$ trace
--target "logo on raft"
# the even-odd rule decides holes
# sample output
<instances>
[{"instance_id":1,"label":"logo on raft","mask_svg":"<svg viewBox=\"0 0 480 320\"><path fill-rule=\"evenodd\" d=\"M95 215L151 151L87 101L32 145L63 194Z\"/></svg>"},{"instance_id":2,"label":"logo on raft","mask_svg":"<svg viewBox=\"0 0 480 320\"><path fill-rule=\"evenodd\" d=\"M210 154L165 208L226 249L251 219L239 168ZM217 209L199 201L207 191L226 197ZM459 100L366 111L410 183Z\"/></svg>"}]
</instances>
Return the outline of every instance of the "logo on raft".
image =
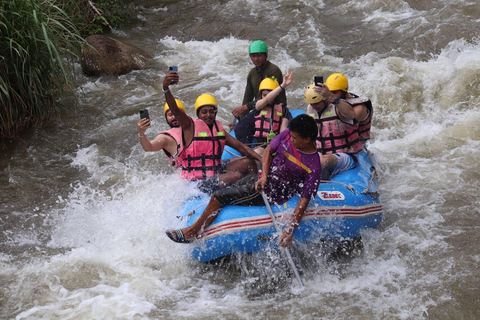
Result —
<instances>
[{"instance_id":1,"label":"logo on raft","mask_svg":"<svg viewBox=\"0 0 480 320\"><path fill-rule=\"evenodd\" d=\"M345 200L345 197L343 193L338 191L318 191L317 194L321 200Z\"/></svg>"}]
</instances>

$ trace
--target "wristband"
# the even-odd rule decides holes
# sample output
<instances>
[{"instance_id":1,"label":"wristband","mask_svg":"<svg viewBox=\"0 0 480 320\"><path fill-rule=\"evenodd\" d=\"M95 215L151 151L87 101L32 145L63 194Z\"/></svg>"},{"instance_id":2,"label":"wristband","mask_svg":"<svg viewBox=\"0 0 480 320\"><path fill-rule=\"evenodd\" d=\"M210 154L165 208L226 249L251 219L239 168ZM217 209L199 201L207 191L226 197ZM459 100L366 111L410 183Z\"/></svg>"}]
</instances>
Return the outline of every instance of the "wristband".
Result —
<instances>
[{"instance_id":1,"label":"wristband","mask_svg":"<svg viewBox=\"0 0 480 320\"><path fill-rule=\"evenodd\" d=\"M279 87L283 90L285 90L285 88L283 88L280 84Z\"/></svg>"},{"instance_id":2,"label":"wristband","mask_svg":"<svg viewBox=\"0 0 480 320\"><path fill-rule=\"evenodd\" d=\"M169 88L163 90L164 94L165 94L169 92Z\"/></svg>"},{"instance_id":3,"label":"wristband","mask_svg":"<svg viewBox=\"0 0 480 320\"><path fill-rule=\"evenodd\" d=\"M335 105L339 104L340 100L339 96L338 98L337 96L331 103Z\"/></svg>"},{"instance_id":4,"label":"wristband","mask_svg":"<svg viewBox=\"0 0 480 320\"><path fill-rule=\"evenodd\" d=\"M138 137L142 138L146 136L144 135L140 135L138 132Z\"/></svg>"}]
</instances>

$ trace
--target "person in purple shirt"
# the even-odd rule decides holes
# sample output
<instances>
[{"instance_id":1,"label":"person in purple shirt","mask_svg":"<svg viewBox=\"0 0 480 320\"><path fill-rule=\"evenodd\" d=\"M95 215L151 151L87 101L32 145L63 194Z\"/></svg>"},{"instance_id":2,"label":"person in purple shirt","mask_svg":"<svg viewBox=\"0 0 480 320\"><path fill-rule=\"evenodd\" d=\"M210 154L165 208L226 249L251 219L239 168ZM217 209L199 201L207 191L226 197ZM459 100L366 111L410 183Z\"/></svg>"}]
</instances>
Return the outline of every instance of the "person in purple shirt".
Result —
<instances>
[{"instance_id":1,"label":"person in purple shirt","mask_svg":"<svg viewBox=\"0 0 480 320\"><path fill-rule=\"evenodd\" d=\"M214 192L206 208L200 217L191 226L181 229L165 231L167 235L173 242L184 243L189 243L202 236L203 229L213 222L223 206L229 204L233 205L252 206L265 205L259 190L264 190L270 202L277 204L283 204L295 195L300 194L300 200L294 211L290 221L279 240L282 247L291 246L293 232L300 221L312 197L316 195L321 178L322 170L319 153L317 153L315 141L318 129L315 120L309 115L300 115L291 120L289 127L274 138L265 150L262 159L262 172L259 176L252 174L241 179L232 185Z\"/></svg>"}]
</instances>

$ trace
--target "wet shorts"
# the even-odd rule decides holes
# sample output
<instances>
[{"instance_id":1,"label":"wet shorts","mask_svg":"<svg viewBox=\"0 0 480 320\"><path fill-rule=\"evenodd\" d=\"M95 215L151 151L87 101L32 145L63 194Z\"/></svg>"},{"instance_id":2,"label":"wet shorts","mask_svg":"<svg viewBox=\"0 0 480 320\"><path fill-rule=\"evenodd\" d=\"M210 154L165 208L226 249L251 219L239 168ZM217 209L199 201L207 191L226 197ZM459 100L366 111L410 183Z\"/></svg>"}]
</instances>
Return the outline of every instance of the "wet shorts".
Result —
<instances>
[{"instance_id":1,"label":"wet shorts","mask_svg":"<svg viewBox=\"0 0 480 320\"><path fill-rule=\"evenodd\" d=\"M227 172L227 169L226 168L229 163L230 163L231 159L225 159L221 161L221 173L223 173Z\"/></svg>"},{"instance_id":2,"label":"wet shorts","mask_svg":"<svg viewBox=\"0 0 480 320\"><path fill-rule=\"evenodd\" d=\"M216 176L202 180L198 181L197 188L201 191L205 193L210 194L219 189L219 178L217 174ZM226 166L229 164L231 159L224 159L226 160L222 160L221 165L220 173L224 173L227 172Z\"/></svg>"},{"instance_id":3,"label":"wet shorts","mask_svg":"<svg viewBox=\"0 0 480 320\"><path fill-rule=\"evenodd\" d=\"M225 187L218 190L213 193L213 196L220 202L225 205L229 204L233 205L248 206L257 206L264 205L263 198L260 193L255 190L255 183L258 179L258 174L250 174L240 179L230 186Z\"/></svg>"},{"instance_id":4,"label":"wet shorts","mask_svg":"<svg viewBox=\"0 0 480 320\"><path fill-rule=\"evenodd\" d=\"M344 153L337 153L333 155L337 158L337 164L330 177L330 178L335 175L341 172L351 169L355 168L357 164L357 160L355 155L352 155Z\"/></svg>"},{"instance_id":5,"label":"wet shorts","mask_svg":"<svg viewBox=\"0 0 480 320\"><path fill-rule=\"evenodd\" d=\"M207 194L211 194L215 191L219 189L219 180L217 175L213 177L202 180L197 180L198 183L197 183L196 187L202 192Z\"/></svg>"}]
</instances>

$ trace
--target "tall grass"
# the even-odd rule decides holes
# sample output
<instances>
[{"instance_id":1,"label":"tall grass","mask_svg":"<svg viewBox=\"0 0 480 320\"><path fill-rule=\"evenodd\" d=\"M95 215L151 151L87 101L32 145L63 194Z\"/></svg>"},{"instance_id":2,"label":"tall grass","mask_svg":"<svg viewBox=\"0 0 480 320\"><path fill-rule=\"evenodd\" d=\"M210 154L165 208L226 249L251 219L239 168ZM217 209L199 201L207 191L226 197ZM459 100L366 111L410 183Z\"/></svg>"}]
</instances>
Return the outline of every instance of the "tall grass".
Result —
<instances>
[{"instance_id":1,"label":"tall grass","mask_svg":"<svg viewBox=\"0 0 480 320\"><path fill-rule=\"evenodd\" d=\"M71 58L77 59L80 51L80 46L83 41L69 17L51 0L0 0L0 138L13 137L24 128L34 126L51 119L58 113L60 106L58 98L65 94L73 94L73 66Z\"/></svg>"},{"instance_id":2,"label":"tall grass","mask_svg":"<svg viewBox=\"0 0 480 320\"><path fill-rule=\"evenodd\" d=\"M134 2L130 0L58 0L58 2L62 3L62 8L68 13L72 20L79 30L81 35L85 37L89 35L107 32L123 27L125 24L136 20L136 17L139 11L135 6Z\"/></svg>"}]
</instances>

